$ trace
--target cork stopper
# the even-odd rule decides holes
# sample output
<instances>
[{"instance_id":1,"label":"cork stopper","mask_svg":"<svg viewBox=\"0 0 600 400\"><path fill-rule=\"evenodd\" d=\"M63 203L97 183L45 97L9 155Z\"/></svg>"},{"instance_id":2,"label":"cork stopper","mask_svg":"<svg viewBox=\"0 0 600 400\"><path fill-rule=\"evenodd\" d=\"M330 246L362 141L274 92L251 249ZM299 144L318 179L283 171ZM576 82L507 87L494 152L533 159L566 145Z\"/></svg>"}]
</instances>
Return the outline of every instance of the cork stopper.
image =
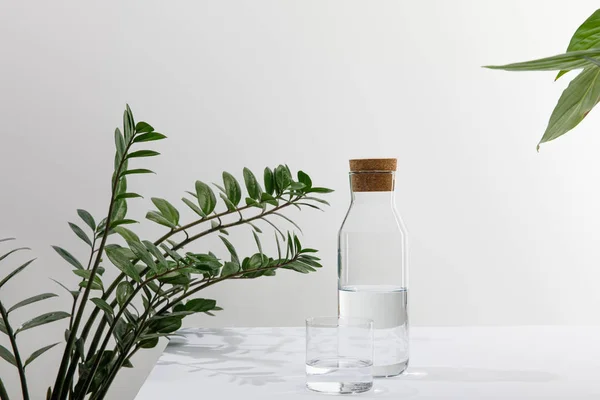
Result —
<instances>
[{"instance_id":1,"label":"cork stopper","mask_svg":"<svg viewBox=\"0 0 600 400\"><path fill-rule=\"evenodd\" d=\"M394 175L397 165L397 159L393 158L387 158L385 159L356 159L350 160L350 166L351 176L350 174L352 192L369 192L394 191Z\"/></svg>"}]
</instances>

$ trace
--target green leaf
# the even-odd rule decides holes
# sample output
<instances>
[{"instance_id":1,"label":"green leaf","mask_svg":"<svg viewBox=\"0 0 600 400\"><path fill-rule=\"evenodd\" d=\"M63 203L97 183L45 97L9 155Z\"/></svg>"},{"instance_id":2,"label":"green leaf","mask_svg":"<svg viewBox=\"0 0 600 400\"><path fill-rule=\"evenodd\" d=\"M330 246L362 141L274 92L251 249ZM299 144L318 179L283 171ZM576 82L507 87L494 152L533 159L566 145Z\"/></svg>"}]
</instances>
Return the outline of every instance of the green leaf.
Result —
<instances>
[{"instance_id":1,"label":"green leaf","mask_svg":"<svg viewBox=\"0 0 600 400\"><path fill-rule=\"evenodd\" d=\"M11 279L16 275L22 271L34 261L36 260L32 259L23 264L19 267L14 270L10 273L1 281L0 282L0 288L3 286Z\"/></svg>"},{"instance_id":2,"label":"green leaf","mask_svg":"<svg viewBox=\"0 0 600 400\"><path fill-rule=\"evenodd\" d=\"M88 236L80 227L73 223L69 222L68 224L72 230L77 236L91 247L92 247L92 242Z\"/></svg>"},{"instance_id":3,"label":"green leaf","mask_svg":"<svg viewBox=\"0 0 600 400\"><path fill-rule=\"evenodd\" d=\"M262 193L261 198L261 202L271 204L271 205L276 206L278 205L278 201L271 195L265 192L266 193Z\"/></svg>"},{"instance_id":4,"label":"green leaf","mask_svg":"<svg viewBox=\"0 0 600 400\"><path fill-rule=\"evenodd\" d=\"M130 108L127 104L126 106L126 110L124 111L123 122L124 128L125 140L128 141L133 137L135 130L135 126L133 116Z\"/></svg>"},{"instance_id":5,"label":"green leaf","mask_svg":"<svg viewBox=\"0 0 600 400\"><path fill-rule=\"evenodd\" d=\"M272 170L270 168L266 167L264 171L264 181L265 191L270 195L274 194L275 186L274 175Z\"/></svg>"},{"instance_id":6,"label":"green leaf","mask_svg":"<svg viewBox=\"0 0 600 400\"><path fill-rule=\"evenodd\" d=\"M134 152L127 155L126 159L145 157L149 157L161 155L157 152L152 150L140 150L135 152Z\"/></svg>"},{"instance_id":7,"label":"green leaf","mask_svg":"<svg viewBox=\"0 0 600 400\"><path fill-rule=\"evenodd\" d=\"M168 264L161 251L157 248L155 244L149 241L145 240L142 242L148 251L155 257L159 264L165 268L167 268Z\"/></svg>"},{"instance_id":8,"label":"green leaf","mask_svg":"<svg viewBox=\"0 0 600 400\"><path fill-rule=\"evenodd\" d=\"M298 171L297 176L298 176L298 180L299 182L304 184L306 188L311 188L312 186L312 181L310 177L304 172L302 171Z\"/></svg>"},{"instance_id":9,"label":"green leaf","mask_svg":"<svg viewBox=\"0 0 600 400\"><path fill-rule=\"evenodd\" d=\"M5 323L3 319L0 319L0 332L1 332L8 335L8 332Z\"/></svg>"},{"instance_id":10,"label":"green leaf","mask_svg":"<svg viewBox=\"0 0 600 400\"><path fill-rule=\"evenodd\" d=\"M148 169L131 169L133 170L124 171L121 175L139 174L145 174L150 173L154 174L155 172Z\"/></svg>"},{"instance_id":11,"label":"green leaf","mask_svg":"<svg viewBox=\"0 0 600 400\"><path fill-rule=\"evenodd\" d=\"M12 353L6 348L4 346L0 345L0 357L2 358L11 364L15 366L17 365L16 360Z\"/></svg>"},{"instance_id":12,"label":"green leaf","mask_svg":"<svg viewBox=\"0 0 600 400\"><path fill-rule=\"evenodd\" d=\"M172 224L177 225L179 222L180 215L177 209L170 203L166 200L159 198L151 198L153 203L164 217L172 223Z\"/></svg>"},{"instance_id":13,"label":"green leaf","mask_svg":"<svg viewBox=\"0 0 600 400\"><path fill-rule=\"evenodd\" d=\"M303 197L303 200L309 200L318 202L322 204L328 205L329 207L330 203L322 199L314 197Z\"/></svg>"},{"instance_id":14,"label":"green leaf","mask_svg":"<svg viewBox=\"0 0 600 400\"><path fill-rule=\"evenodd\" d=\"M126 150L126 147L125 140L119 128L116 128L115 133L115 141L116 153L115 162L116 166L114 167L117 167L119 162L120 162L124 155Z\"/></svg>"},{"instance_id":15,"label":"green leaf","mask_svg":"<svg viewBox=\"0 0 600 400\"><path fill-rule=\"evenodd\" d=\"M137 257L152 270L156 271L157 268L151 253L148 250L141 242L132 241L127 243L130 248Z\"/></svg>"},{"instance_id":16,"label":"green leaf","mask_svg":"<svg viewBox=\"0 0 600 400\"><path fill-rule=\"evenodd\" d=\"M1 240L0 238L0 243L4 242L9 241L15 240L15 238L2 238Z\"/></svg>"},{"instance_id":17,"label":"green leaf","mask_svg":"<svg viewBox=\"0 0 600 400\"><path fill-rule=\"evenodd\" d=\"M198 203L202 211L208 216L215 208L216 204L216 198L214 193L210 187L206 184L200 181L196 181L195 187L196 189L196 194L198 199Z\"/></svg>"},{"instance_id":18,"label":"green leaf","mask_svg":"<svg viewBox=\"0 0 600 400\"><path fill-rule=\"evenodd\" d=\"M57 311L55 312L51 312L43 314L28 321L23 324L15 333L16 334L26 330L60 320L66 318L70 317L70 314L62 311Z\"/></svg>"},{"instance_id":19,"label":"green leaf","mask_svg":"<svg viewBox=\"0 0 600 400\"><path fill-rule=\"evenodd\" d=\"M24 247L20 248L14 249L5 254L1 256L0 257L0 261L4 260L6 258L12 254L19 251L24 250L31 250L31 249L27 247Z\"/></svg>"},{"instance_id":20,"label":"green leaf","mask_svg":"<svg viewBox=\"0 0 600 400\"><path fill-rule=\"evenodd\" d=\"M78 299L77 298L79 294L79 291L71 290L65 286L65 285L58 281L54 279L50 278L50 279L63 288L72 295L74 299Z\"/></svg>"},{"instance_id":21,"label":"green leaf","mask_svg":"<svg viewBox=\"0 0 600 400\"><path fill-rule=\"evenodd\" d=\"M549 120L548 125L540 143L548 142L561 136L577 126L600 100L600 67L585 68L581 73L572 80L569 85L563 92Z\"/></svg>"},{"instance_id":22,"label":"green leaf","mask_svg":"<svg viewBox=\"0 0 600 400\"><path fill-rule=\"evenodd\" d=\"M234 262L231 262L227 261L229 262L225 262L223 268L221 272L221 277L228 276L236 273L240 271L240 266Z\"/></svg>"},{"instance_id":23,"label":"green leaf","mask_svg":"<svg viewBox=\"0 0 600 400\"><path fill-rule=\"evenodd\" d=\"M145 122L141 121L136 124L135 129L136 133L146 133L153 132L154 130L154 128L149 124Z\"/></svg>"},{"instance_id":24,"label":"green leaf","mask_svg":"<svg viewBox=\"0 0 600 400\"><path fill-rule=\"evenodd\" d=\"M88 280L92 277L91 276L92 271L90 270L73 270L72 272L76 275ZM94 276L94 281L93 279L94 286L97 286L99 290L100 289L102 288L102 281L98 273Z\"/></svg>"},{"instance_id":25,"label":"green leaf","mask_svg":"<svg viewBox=\"0 0 600 400\"><path fill-rule=\"evenodd\" d=\"M80 218L94 231L96 230L96 224L94 219L90 213L85 210L81 209L78 209L77 212Z\"/></svg>"},{"instance_id":26,"label":"green leaf","mask_svg":"<svg viewBox=\"0 0 600 400\"><path fill-rule=\"evenodd\" d=\"M125 199L121 199L115 201L114 209L113 209L111 226L114 226L114 222L119 220L123 220L125 217L127 213L127 203Z\"/></svg>"},{"instance_id":27,"label":"green leaf","mask_svg":"<svg viewBox=\"0 0 600 400\"><path fill-rule=\"evenodd\" d=\"M234 211L236 210L236 206L227 196L222 193L219 193L220 198L224 201L229 212L230 211Z\"/></svg>"},{"instance_id":28,"label":"green leaf","mask_svg":"<svg viewBox=\"0 0 600 400\"><path fill-rule=\"evenodd\" d=\"M203 218L207 216L206 215L200 208L200 207L188 199L186 198L182 198L182 201L197 214Z\"/></svg>"},{"instance_id":29,"label":"green leaf","mask_svg":"<svg viewBox=\"0 0 600 400\"><path fill-rule=\"evenodd\" d=\"M123 193L121 194L120 194L115 197L115 200L118 200L132 198L142 198L144 197L136 193Z\"/></svg>"},{"instance_id":30,"label":"green leaf","mask_svg":"<svg viewBox=\"0 0 600 400\"><path fill-rule=\"evenodd\" d=\"M299 182L292 182L289 187L290 187L291 190L301 190L305 189L306 186L303 183Z\"/></svg>"},{"instance_id":31,"label":"green leaf","mask_svg":"<svg viewBox=\"0 0 600 400\"><path fill-rule=\"evenodd\" d=\"M128 276L133 279L137 282L141 282L140 276L136 269L127 256L124 254L126 249L123 248L117 245L109 245L105 247L105 252L110 261L120 270Z\"/></svg>"},{"instance_id":32,"label":"green leaf","mask_svg":"<svg viewBox=\"0 0 600 400\"><path fill-rule=\"evenodd\" d=\"M153 211L151 211L146 214L146 218L161 225L166 226L170 228L176 228L176 225L157 212Z\"/></svg>"},{"instance_id":33,"label":"green leaf","mask_svg":"<svg viewBox=\"0 0 600 400\"><path fill-rule=\"evenodd\" d=\"M135 241L139 242L140 240L138 236L132 231L126 228L121 226L119 226L112 228L112 232L113 231L121 236L126 241Z\"/></svg>"},{"instance_id":34,"label":"green leaf","mask_svg":"<svg viewBox=\"0 0 600 400\"><path fill-rule=\"evenodd\" d=\"M294 235L294 242L295 252L298 253L302 250L302 247L300 242L298 236Z\"/></svg>"},{"instance_id":35,"label":"green leaf","mask_svg":"<svg viewBox=\"0 0 600 400\"><path fill-rule=\"evenodd\" d=\"M66 250L60 247L56 246L52 246L53 249L64 259L73 266L78 269L83 269L83 267L81 263L70 253Z\"/></svg>"},{"instance_id":36,"label":"green leaf","mask_svg":"<svg viewBox=\"0 0 600 400\"><path fill-rule=\"evenodd\" d=\"M240 265L240 261L236 251L234 247L228 239L227 239L223 236L219 236L225 245L229 252L231 256L231 261L237 264L238 265Z\"/></svg>"},{"instance_id":37,"label":"green leaf","mask_svg":"<svg viewBox=\"0 0 600 400\"><path fill-rule=\"evenodd\" d=\"M116 220L112 222L111 223L111 231L117 232L115 230L115 229L120 226L130 224L135 224L140 222L130 219L119 219L121 220Z\"/></svg>"},{"instance_id":38,"label":"green leaf","mask_svg":"<svg viewBox=\"0 0 600 400\"><path fill-rule=\"evenodd\" d=\"M216 301L211 299L196 298L188 301L185 305L185 309L188 311L197 312L204 312L209 311L214 309L216 305Z\"/></svg>"},{"instance_id":39,"label":"green leaf","mask_svg":"<svg viewBox=\"0 0 600 400\"><path fill-rule=\"evenodd\" d=\"M103 290L103 285L100 283L99 283L95 278L93 282L88 281L90 280L85 280L79 283L79 287L86 288L89 286L90 288L90 290Z\"/></svg>"},{"instance_id":40,"label":"green leaf","mask_svg":"<svg viewBox=\"0 0 600 400\"><path fill-rule=\"evenodd\" d=\"M554 56L535 60L510 64L498 66L485 66L484 68L505 70L510 71L540 71L569 70L578 69L590 66L590 62L582 57L595 57L600 56L600 48L596 49L593 49L569 52Z\"/></svg>"},{"instance_id":41,"label":"green leaf","mask_svg":"<svg viewBox=\"0 0 600 400\"><path fill-rule=\"evenodd\" d=\"M575 32L570 41L567 52L569 52L592 49L600 47L600 10L596 10ZM569 71L563 70L558 73L556 80Z\"/></svg>"},{"instance_id":42,"label":"green leaf","mask_svg":"<svg viewBox=\"0 0 600 400\"><path fill-rule=\"evenodd\" d=\"M160 133L156 132L148 132L150 133L145 133L140 135L135 138L133 142L136 143L154 141L161 140L166 138L166 136Z\"/></svg>"},{"instance_id":43,"label":"green leaf","mask_svg":"<svg viewBox=\"0 0 600 400\"><path fill-rule=\"evenodd\" d=\"M262 192L262 189L259 184L254 174L248 168L244 168L243 173L244 179L248 194L252 199L259 200Z\"/></svg>"},{"instance_id":44,"label":"green leaf","mask_svg":"<svg viewBox=\"0 0 600 400\"><path fill-rule=\"evenodd\" d=\"M10 400L9 396L7 392L4 384L2 381L2 379L0 379L0 399L5 400ZM47 400L49 400L51 396L47 396Z\"/></svg>"},{"instance_id":45,"label":"green leaf","mask_svg":"<svg viewBox=\"0 0 600 400\"><path fill-rule=\"evenodd\" d=\"M170 333L176 331L181 328L182 322L182 317L174 316L176 317L171 317L167 316L167 317L156 320L149 323L149 328L152 332L163 333Z\"/></svg>"},{"instance_id":46,"label":"green leaf","mask_svg":"<svg viewBox=\"0 0 600 400\"><path fill-rule=\"evenodd\" d=\"M122 306L133 293L134 289L130 282L126 281L121 281L117 287L116 291L116 295L117 301L120 306Z\"/></svg>"},{"instance_id":47,"label":"green leaf","mask_svg":"<svg viewBox=\"0 0 600 400\"><path fill-rule=\"evenodd\" d=\"M151 338L143 340L142 339L139 343L140 348L147 349L155 348L159 341L159 338L157 337L153 338Z\"/></svg>"},{"instance_id":48,"label":"green leaf","mask_svg":"<svg viewBox=\"0 0 600 400\"><path fill-rule=\"evenodd\" d=\"M322 194L330 193L334 192L334 190L326 188L320 187L313 187L306 191L308 193L324 193Z\"/></svg>"},{"instance_id":49,"label":"green leaf","mask_svg":"<svg viewBox=\"0 0 600 400\"><path fill-rule=\"evenodd\" d=\"M276 215L284 219L290 223L295 227L302 233L302 231L301 227L292 220L286 216L282 214L277 212L273 212L273 215Z\"/></svg>"},{"instance_id":50,"label":"green leaf","mask_svg":"<svg viewBox=\"0 0 600 400\"><path fill-rule=\"evenodd\" d=\"M292 182L291 176L287 168L282 165L278 165L280 166L276 167L274 172L275 178L275 186L277 194L281 194L284 190L288 188Z\"/></svg>"},{"instance_id":51,"label":"green leaf","mask_svg":"<svg viewBox=\"0 0 600 400\"><path fill-rule=\"evenodd\" d=\"M9 313L21 307L40 301L50 298L55 297L57 297L57 295L53 293L44 293L42 294L36 295L24 300L17 303L11 307L8 311L8 313Z\"/></svg>"},{"instance_id":52,"label":"green leaf","mask_svg":"<svg viewBox=\"0 0 600 400\"><path fill-rule=\"evenodd\" d=\"M240 186L236 179L232 175L227 172L223 172L222 176L224 183L225 193L227 197L233 204L237 206L241 200L242 194Z\"/></svg>"},{"instance_id":53,"label":"green leaf","mask_svg":"<svg viewBox=\"0 0 600 400\"><path fill-rule=\"evenodd\" d=\"M256 232L254 231L252 232L260 254L262 255L263 253L262 246L259 238Z\"/></svg>"},{"instance_id":54,"label":"green leaf","mask_svg":"<svg viewBox=\"0 0 600 400\"><path fill-rule=\"evenodd\" d=\"M111 316L114 316L114 311L112 307L104 300L100 298L91 298L90 301L92 301L96 306L107 314Z\"/></svg>"},{"instance_id":55,"label":"green leaf","mask_svg":"<svg viewBox=\"0 0 600 400\"><path fill-rule=\"evenodd\" d=\"M163 243L164 244L160 244L160 247L174 260L178 262L183 260L183 257Z\"/></svg>"},{"instance_id":56,"label":"green leaf","mask_svg":"<svg viewBox=\"0 0 600 400\"><path fill-rule=\"evenodd\" d=\"M60 343L61 342L57 342L57 343L52 344L41 348L33 352L26 361L24 365L24 367L26 367L37 358L47 351L49 350Z\"/></svg>"}]
</instances>

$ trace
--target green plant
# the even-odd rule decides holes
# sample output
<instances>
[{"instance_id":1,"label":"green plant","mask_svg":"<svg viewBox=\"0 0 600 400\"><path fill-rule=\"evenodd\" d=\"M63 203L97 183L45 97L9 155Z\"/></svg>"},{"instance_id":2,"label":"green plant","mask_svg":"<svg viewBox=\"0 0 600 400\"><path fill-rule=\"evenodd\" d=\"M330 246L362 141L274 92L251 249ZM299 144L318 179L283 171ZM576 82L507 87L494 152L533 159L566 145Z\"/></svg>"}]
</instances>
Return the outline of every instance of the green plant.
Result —
<instances>
[{"instance_id":1,"label":"green plant","mask_svg":"<svg viewBox=\"0 0 600 400\"><path fill-rule=\"evenodd\" d=\"M214 299L191 298L205 288L226 280L274 276L279 268L304 273L314 272L321 265L314 249L304 248L296 234L282 231L274 222L277 217L297 227L296 223L282 213L288 207L320 209L318 205L329 204L318 196L332 190L313 186L311 178L300 170L295 181L287 165L279 165L275 169L265 168L263 175L264 188L250 170L245 168L242 173L248 197L244 197L241 186L231 173L223 172L223 186L215 184L221 202L208 184L200 181L195 182L195 190L181 200L196 216L191 222L183 223L178 208L162 198L151 198L156 209L147 213L146 218L169 229L155 241L144 240L125 226L138 222L127 217L127 202L143 196L127 191L127 178L152 173L149 169L129 168L129 163L137 159L160 155L156 151L138 148L148 142L166 138L146 122L135 123L128 105L124 113L123 133L117 128L115 132L116 150L108 213L99 223L86 210L76 210L87 229L68 223L74 234L91 248L85 265L67 250L54 245L54 249L73 269L73 273L82 280L75 291L58 282L72 297L71 312L57 311L43 314L14 329L10 322L10 315L21 307L57 296L53 293L43 293L20 302L7 309L0 301L0 331L8 336L12 351L0 345L0 356L17 368L20 377L22 396L25 400L30 398L26 377L26 366L58 343L42 347L23 361L16 341L20 332L60 320L67 320L65 335L66 344L53 387L47 389L46 399L103 399L121 367L132 367L131 358L138 350L156 347L160 337L167 337L181 327L183 317L196 313L212 314L220 309ZM257 253L241 258L227 237L229 228L250 225L257 248ZM211 252L182 251L185 247L209 234L218 234L230 255L229 261L223 261ZM258 222L265 222L273 231L278 255L270 257L263 252ZM116 279L106 283L102 276L109 262L121 272ZM34 261L30 260L8 274L0 283L0 289ZM0 378L0 400L9 398ZM0 256L1 262L12 254L23 249L16 249ZM217 210L220 203L225 209Z\"/></svg>"},{"instance_id":2,"label":"green plant","mask_svg":"<svg viewBox=\"0 0 600 400\"><path fill-rule=\"evenodd\" d=\"M575 69L582 69L581 73L574 77L559 99L552 113L545 131L538 145L538 151L540 144L556 139L574 128L581 122L600 100L600 63L597 59L600 55L600 10L596 10L575 32L570 41L566 53L551 57L499 66L489 66L485 68L498 69L510 71L558 71L555 81L568 72Z\"/></svg>"}]
</instances>

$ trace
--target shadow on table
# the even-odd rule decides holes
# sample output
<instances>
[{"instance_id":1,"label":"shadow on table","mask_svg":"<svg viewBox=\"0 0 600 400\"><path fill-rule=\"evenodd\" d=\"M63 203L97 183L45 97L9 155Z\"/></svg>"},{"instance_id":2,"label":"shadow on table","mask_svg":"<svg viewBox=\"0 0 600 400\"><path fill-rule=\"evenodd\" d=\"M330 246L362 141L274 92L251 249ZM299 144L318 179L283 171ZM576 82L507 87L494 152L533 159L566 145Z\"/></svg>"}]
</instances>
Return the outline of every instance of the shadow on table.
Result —
<instances>
[{"instance_id":1,"label":"shadow on table","mask_svg":"<svg viewBox=\"0 0 600 400\"><path fill-rule=\"evenodd\" d=\"M554 381L559 379L558 375L542 371L522 370L499 370L475 368L432 367L420 368L409 369L406 374L401 375L397 379L413 381L429 381L452 382L545 382Z\"/></svg>"},{"instance_id":2,"label":"shadow on table","mask_svg":"<svg viewBox=\"0 0 600 400\"><path fill-rule=\"evenodd\" d=\"M193 344L183 341L174 340L166 347L165 354L173 354L185 359L181 362L177 361L159 360L158 365L178 365L185 366L189 373L196 373L201 372L209 377L219 376L229 378L229 382L241 385L248 385L261 386L274 383L284 383L295 376L288 374L283 374L284 369L288 372L297 368L293 360L298 353L292 349L286 348L289 344L296 342L298 338L280 335L271 336L269 342L265 344L252 343L251 335L261 336L251 331L246 332L242 330L219 330L218 336L219 344ZM215 337L210 330L195 330L186 332L188 338L214 339ZM303 364L297 372L303 374Z\"/></svg>"}]
</instances>

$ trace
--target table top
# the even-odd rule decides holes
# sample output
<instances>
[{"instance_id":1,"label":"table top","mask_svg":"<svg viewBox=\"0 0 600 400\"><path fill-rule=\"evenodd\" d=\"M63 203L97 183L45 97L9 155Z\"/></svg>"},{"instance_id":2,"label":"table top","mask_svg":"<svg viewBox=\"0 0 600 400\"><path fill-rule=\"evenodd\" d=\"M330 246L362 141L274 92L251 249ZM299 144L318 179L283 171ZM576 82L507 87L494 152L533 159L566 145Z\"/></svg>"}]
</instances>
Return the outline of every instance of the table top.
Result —
<instances>
[{"instance_id":1,"label":"table top","mask_svg":"<svg viewBox=\"0 0 600 400\"><path fill-rule=\"evenodd\" d=\"M408 371L401 376L375 380L374 389L367 393L351 396L369 399L493 399L600 400L600 327L433 327L411 329L411 359ZM188 329L181 331L182 337L172 339L138 394L135 400L192 399L265 399L332 398L304 389L304 328L230 328L226 329Z\"/></svg>"}]
</instances>

